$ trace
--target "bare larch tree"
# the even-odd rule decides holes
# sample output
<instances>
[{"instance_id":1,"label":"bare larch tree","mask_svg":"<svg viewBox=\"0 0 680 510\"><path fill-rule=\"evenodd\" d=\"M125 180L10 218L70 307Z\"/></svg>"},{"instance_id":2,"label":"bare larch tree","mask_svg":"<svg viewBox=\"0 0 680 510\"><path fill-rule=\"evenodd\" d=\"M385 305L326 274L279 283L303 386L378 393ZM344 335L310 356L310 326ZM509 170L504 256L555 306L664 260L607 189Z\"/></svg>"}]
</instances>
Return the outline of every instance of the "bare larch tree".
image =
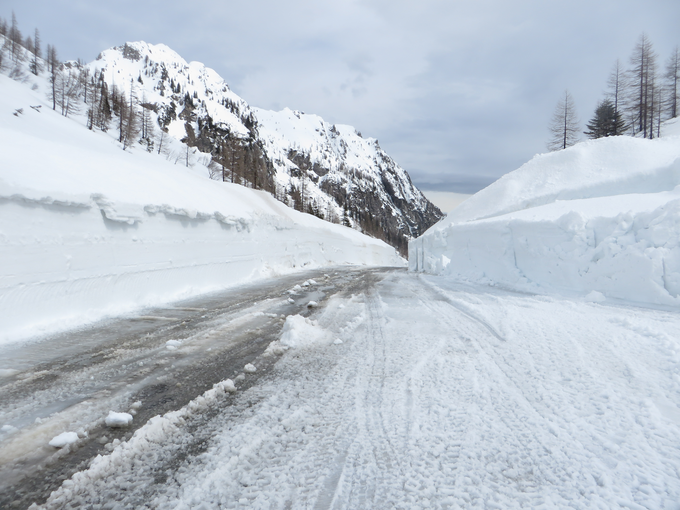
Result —
<instances>
[{"instance_id":1,"label":"bare larch tree","mask_svg":"<svg viewBox=\"0 0 680 510\"><path fill-rule=\"evenodd\" d=\"M564 97L558 102L549 127L551 137L547 145L549 150L554 151L561 150L573 145L578 141L579 129L579 124L573 100L569 92L565 90Z\"/></svg>"}]
</instances>

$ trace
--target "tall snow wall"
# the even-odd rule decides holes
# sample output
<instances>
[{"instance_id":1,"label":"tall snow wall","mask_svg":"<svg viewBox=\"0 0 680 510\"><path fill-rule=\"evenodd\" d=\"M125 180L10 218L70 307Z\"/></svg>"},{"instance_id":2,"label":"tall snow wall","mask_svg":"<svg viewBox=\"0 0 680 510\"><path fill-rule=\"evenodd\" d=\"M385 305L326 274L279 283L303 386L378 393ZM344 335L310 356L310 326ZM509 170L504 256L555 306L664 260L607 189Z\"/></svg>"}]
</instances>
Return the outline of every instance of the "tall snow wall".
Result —
<instances>
[{"instance_id":1,"label":"tall snow wall","mask_svg":"<svg viewBox=\"0 0 680 510\"><path fill-rule=\"evenodd\" d=\"M468 281L501 286L520 291L588 296L600 301L608 297L641 304L679 306L680 299L680 136L668 136L657 140L644 140L627 137L606 138L582 143L560 152L540 155L469 199L447 217L409 245L409 270L446 275Z\"/></svg>"},{"instance_id":2,"label":"tall snow wall","mask_svg":"<svg viewBox=\"0 0 680 510\"><path fill-rule=\"evenodd\" d=\"M206 168L192 170L169 162L161 155L149 154L138 148L124 152L110 134L90 132L77 121L68 120L47 108L30 108L46 100L24 86L0 75L0 87L5 92L0 99L0 135L4 145L0 155L0 343L89 322L103 316L130 311L240 284L252 280L302 269L342 264L404 265L405 261L389 245L353 230L289 209L269 194L205 178Z\"/></svg>"}]
</instances>

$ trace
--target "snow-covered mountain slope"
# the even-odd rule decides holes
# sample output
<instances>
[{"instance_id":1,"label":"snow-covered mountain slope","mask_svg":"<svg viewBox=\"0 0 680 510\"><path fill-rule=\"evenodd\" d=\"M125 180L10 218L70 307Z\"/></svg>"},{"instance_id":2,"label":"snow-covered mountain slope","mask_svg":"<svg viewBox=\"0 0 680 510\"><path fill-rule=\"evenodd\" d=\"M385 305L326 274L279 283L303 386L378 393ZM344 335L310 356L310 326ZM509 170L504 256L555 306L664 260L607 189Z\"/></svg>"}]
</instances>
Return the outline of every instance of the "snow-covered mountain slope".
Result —
<instances>
[{"instance_id":1,"label":"snow-covered mountain slope","mask_svg":"<svg viewBox=\"0 0 680 510\"><path fill-rule=\"evenodd\" d=\"M345 224L385 240L405 253L408 239L416 237L441 218L442 214L412 183L407 173L379 147L377 140L363 137L353 127L327 124L320 117L286 109L278 113L252 107L231 91L225 81L212 70L197 62L188 63L166 46L134 42L104 51L89 67L91 74L107 83L109 92L115 88L129 98L134 96L143 104L155 127L161 126L170 135L211 156L220 167L216 173L228 180L267 190L289 205L332 222Z\"/></svg>"},{"instance_id":2,"label":"snow-covered mountain slope","mask_svg":"<svg viewBox=\"0 0 680 510\"><path fill-rule=\"evenodd\" d=\"M0 168L0 342L85 322L99 317L221 288L269 275L290 272L298 268L342 264L400 265L404 263L392 247L358 232L291 209L266 193L229 183L212 181L200 175L200 165L193 171L142 150L124 151L110 133L85 130L79 118L72 120L52 111L44 93L45 79L28 75L26 85L0 74L0 137L3 141Z\"/></svg>"},{"instance_id":3,"label":"snow-covered mountain slope","mask_svg":"<svg viewBox=\"0 0 680 510\"><path fill-rule=\"evenodd\" d=\"M528 291L577 293L596 300L614 298L648 304L680 305L680 139L675 122L666 126L666 136L656 140L616 137L588 141L562 151L540 155L469 199L420 238L409 244L411 270L436 273Z\"/></svg>"}]
</instances>

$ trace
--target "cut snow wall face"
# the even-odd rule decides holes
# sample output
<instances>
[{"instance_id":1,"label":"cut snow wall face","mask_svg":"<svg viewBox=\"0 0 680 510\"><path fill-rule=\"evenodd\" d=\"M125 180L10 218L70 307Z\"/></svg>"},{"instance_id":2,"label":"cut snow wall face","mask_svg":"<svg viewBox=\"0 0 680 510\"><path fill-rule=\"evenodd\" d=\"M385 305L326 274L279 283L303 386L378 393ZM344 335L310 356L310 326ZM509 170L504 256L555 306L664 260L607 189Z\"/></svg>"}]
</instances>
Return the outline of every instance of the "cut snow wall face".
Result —
<instances>
[{"instance_id":1,"label":"cut snow wall face","mask_svg":"<svg viewBox=\"0 0 680 510\"><path fill-rule=\"evenodd\" d=\"M0 123L0 137L4 144L0 156L0 343L86 323L103 316L125 312L239 284L257 278L298 270L336 264L401 265L405 263L390 246L354 231L290 209L267 193L205 178L205 168L189 169L135 147L123 152L111 132L89 131L82 125L83 117L64 118L45 104L46 79L34 78L41 85L37 91L0 74L0 114L7 122ZM22 115L12 116L18 107L23 109ZM42 111L30 106L43 104Z\"/></svg>"},{"instance_id":2,"label":"cut snow wall face","mask_svg":"<svg viewBox=\"0 0 680 510\"><path fill-rule=\"evenodd\" d=\"M0 343L92 321L102 316L127 312L141 307L161 304L257 279L300 269L342 264L399 265L403 263L392 248L354 232L346 238L319 220L320 227L296 224L276 216L262 216L245 224L198 216L129 207L136 214L120 215L113 212L126 209L98 198L87 204L42 203L15 196L0 199L0 314L1 320Z\"/></svg>"},{"instance_id":3,"label":"cut snow wall face","mask_svg":"<svg viewBox=\"0 0 680 510\"><path fill-rule=\"evenodd\" d=\"M570 212L553 221L530 221L518 219L497 219L450 226L412 241L409 246L409 269L487 284L496 284L520 291L579 294L586 295L595 289L606 296L639 303L680 306L680 198L650 212L622 213L613 217L602 216L586 220L578 212Z\"/></svg>"},{"instance_id":4,"label":"cut snow wall face","mask_svg":"<svg viewBox=\"0 0 680 510\"><path fill-rule=\"evenodd\" d=\"M528 292L586 295L595 290L609 297L642 304L680 306L680 158L680 136L652 141L618 136L616 140L595 140L555 154L542 156L502 179L468 201L466 210L457 210L422 236L409 244L409 269ZM564 160L577 161L572 173L565 173ZM633 158L626 163L621 158L621 152Z\"/></svg>"}]
</instances>

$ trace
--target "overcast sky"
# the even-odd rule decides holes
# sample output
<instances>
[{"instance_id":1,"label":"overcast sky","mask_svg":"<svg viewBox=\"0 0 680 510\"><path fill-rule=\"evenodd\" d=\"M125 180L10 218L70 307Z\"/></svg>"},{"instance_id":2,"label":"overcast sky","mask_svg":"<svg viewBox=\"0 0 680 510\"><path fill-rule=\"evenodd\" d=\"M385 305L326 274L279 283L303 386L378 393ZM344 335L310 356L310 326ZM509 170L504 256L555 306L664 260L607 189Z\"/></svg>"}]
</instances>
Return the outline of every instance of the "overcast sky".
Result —
<instances>
[{"instance_id":1,"label":"overcast sky","mask_svg":"<svg viewBox=\"0 0 680 510\"><path fill-rule=\"evenodd\" d=\"M627 66L634 45L643 31L650 37L663 68L672 49L680 43L680 0L411 0L248 0L181 0L0 0L0 15L9 21L13 10L24 36L39 28L43 45L54 44L61 60L81 58L89 62L106 48L137 40L168 45L188 61L197 60L216 70L237 94L254 106L278 110L286 107L320 115L329 122L353 125L366 136L378 138L382 148L409 172L416 185L424 189L475 192L546 149L547 126L561 94L568 88L574 99L583 125L589 119L605 88L607 76L617 57Z\"/></svg>"}]
</instances>

